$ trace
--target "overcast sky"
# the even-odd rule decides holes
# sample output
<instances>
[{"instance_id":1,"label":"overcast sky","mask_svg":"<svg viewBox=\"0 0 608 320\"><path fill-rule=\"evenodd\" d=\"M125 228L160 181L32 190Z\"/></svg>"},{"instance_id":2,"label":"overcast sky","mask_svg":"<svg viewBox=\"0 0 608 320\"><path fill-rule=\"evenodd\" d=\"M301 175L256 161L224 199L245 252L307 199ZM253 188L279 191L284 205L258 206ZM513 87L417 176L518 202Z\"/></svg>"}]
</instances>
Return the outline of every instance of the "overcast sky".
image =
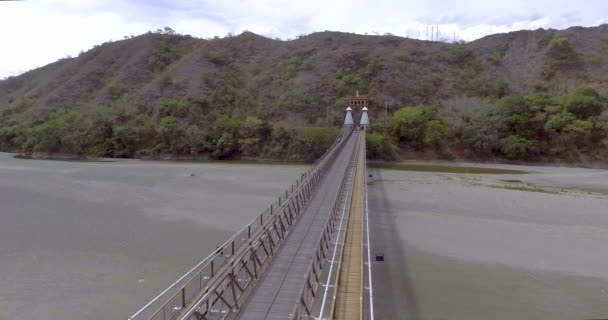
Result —
<instances>
[{"instance_id":1,"label":"overcast sky","mask_svg":"<svg viewBox=\"0 0 608 320\"><path fill-rule=\"evenodd\" d=\"M396 35L425 39L427 24L439 24L441 38L453 38L455 32L458 39L473 40L489 34L523 29L550 28L562 29L573 25L594 26L607 22L608 0L506 0L500 1L482 0L221 0L30 0L15 2L0 0L0 78L18 74L90 48L105 41L122 39L126 35L136 35L168 25L180 33L201 37L223 36L230 32L237 34L247 30L273 38L289 39L301 34L327 30L374 34L391 32Z\"/></svg>"}]
</instances>

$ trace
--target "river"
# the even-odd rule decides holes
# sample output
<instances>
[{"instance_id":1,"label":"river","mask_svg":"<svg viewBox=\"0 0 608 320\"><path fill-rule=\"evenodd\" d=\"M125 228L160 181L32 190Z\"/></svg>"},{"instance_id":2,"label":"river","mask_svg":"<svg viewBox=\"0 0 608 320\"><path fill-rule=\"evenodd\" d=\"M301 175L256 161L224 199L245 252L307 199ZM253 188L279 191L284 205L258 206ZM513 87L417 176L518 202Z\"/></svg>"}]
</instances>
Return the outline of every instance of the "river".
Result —
<instances>
[{"instance_id":1,"label":"river","mask_svg":"<svg viewBox=\"0 0 608 320\"><path fill-rule=\"evenodd\" d=\"M304 170L306 166L220 163L168 163L130 160L114 162L79 162L20 160L0 152L0 320L25 319L124 319L211 251L221 242L252 219ZM472 166L530 171L532 174L458 174L370 169L369 190L371 215L386 214L399 240L398 252L386 251L386 264L399 260L392 286L400 279L408 291L398 302L408 310L405 314L385 313L380 307L376 309L378 319L584 319L608 317L608 256L604 253L608 240L608 171L574 168L507 166L466 164Z\"/></svg>"},{"instance_id":2,"label":"river","mask_svg":"<svg viewBox=\"0 0 608 320\"><path fill-rule=\"evenodd\" d=\"M387 224L396 230L398 244L383 252L386 256L386 262L375 262L373 266L379 272L394 270L395 276L379 284L375 291L391 288L403 306L397 318L422 320L441 319L459 320L480 319L608 319L608 256L605 251L608 244L608 171L574 168L491 165L505 169L530 171L530 174L485 175L379 170L369 170L373 177L369 180L370 216L386 217L390 220ZM377 309L377 319L395 319L395 311L389 307ZM401 278L400 286L395 285L395 277ZM484 167L489 165L465 164ZM400 265L391 267L393 261Z\"/></svg>"},{"instance_id":3,"label":"river","mask_svg":"<svg viewBox=\"0 0 608 320\"><path fill-rule=\"evenodd\" d=\"M277 195L291 184L306 167L301 165L279 165L212 163L170 163L137 161L101 162L79 162L20 160L0 152L0 319L125 319L199 260L211 252L220 243L266 208Z\"/></svg>"}]
</instances>

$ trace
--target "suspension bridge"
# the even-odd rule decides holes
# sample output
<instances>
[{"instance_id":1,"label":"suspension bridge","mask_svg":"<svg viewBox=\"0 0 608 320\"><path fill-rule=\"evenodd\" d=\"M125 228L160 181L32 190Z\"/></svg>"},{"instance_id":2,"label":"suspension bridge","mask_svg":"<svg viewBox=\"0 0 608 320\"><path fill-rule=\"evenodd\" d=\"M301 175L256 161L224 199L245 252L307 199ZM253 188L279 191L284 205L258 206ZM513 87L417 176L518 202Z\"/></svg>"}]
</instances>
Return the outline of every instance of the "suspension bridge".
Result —
<instances>
[{"instance_id":1,"label":"suspension bridge","mask_svg":"<svg viewBox=\"0 0 608 320\"><path fill-rule=\"evenodd\" d=\"M367 201L366 131L369 125L367 110L368 99L357 96L346 101L349 105L342 130L328 150L262 213L133 315L128 320L175 320L230 319L254 320L263 319L374 319L374 291L370 247L369 211ZM360 120L354 123L351 106L361 108Z\"/></svg>"}]
</instances>

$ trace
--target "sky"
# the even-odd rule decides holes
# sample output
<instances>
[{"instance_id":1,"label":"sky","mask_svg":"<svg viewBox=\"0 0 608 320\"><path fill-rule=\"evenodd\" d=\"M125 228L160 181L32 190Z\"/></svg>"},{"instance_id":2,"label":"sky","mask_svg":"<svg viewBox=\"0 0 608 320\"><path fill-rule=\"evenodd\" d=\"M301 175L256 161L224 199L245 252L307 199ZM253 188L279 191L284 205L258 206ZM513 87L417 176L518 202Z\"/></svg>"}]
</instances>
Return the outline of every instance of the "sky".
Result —
<instances>
[{"instance_id":1,"label":"sky","mask_svg":"<svg viewBox=\"0 0 608 320\"><path fill-rule=\"evenodd\" d=\"M471 41L490 34L526 29L548 28L563 29L572 26L596 26L607 22L608 0L510 0L506 1L480 0L290 0L40 0L8 1L0 0L0 79L19 74L69 56L75 56L101 43L169 26L179 33L205 38L225 35L229 33L238 34L246 30L272 38L292 39L302 34L328 30L369 34L392 34L405 37L427 39L426 26L439 25L439 38L449 42L453 39Z\"/></svg>"}]
</instances>

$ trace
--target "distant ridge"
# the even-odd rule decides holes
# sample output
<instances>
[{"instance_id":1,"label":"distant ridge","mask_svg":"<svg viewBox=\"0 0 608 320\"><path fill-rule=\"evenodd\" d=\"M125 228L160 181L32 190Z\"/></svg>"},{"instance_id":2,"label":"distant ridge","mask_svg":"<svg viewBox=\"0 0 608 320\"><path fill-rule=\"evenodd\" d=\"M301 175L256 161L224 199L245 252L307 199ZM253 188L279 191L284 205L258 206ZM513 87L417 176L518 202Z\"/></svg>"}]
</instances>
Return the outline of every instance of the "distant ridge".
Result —
<instances>
[{"instance_id":1,"label":"distant ridge","mask_svg":"<svg viewBox=\"0 0 608 320\"><path fill-rule=\"evenodd\" d=\"M339 32L321 32L303 36L291 41L278 41L247 32L237 36L207 40L178 35L147 34L98 46L74 58L65 59L0 82L0 109L20 108L43 114L58 107L77 108L118 105L149 110L158 108L162 99L203 100L211 106L232 112L252 112L280 119L289 119L300 122L313 122L324 115L326 106L335 104L337 99L358 90L381 102L386 97L395 104L431 104L455 96L489 96L505 89L515 93L527 93L542 90L559 95L580 84L587 84L605 91L608 86L608 25L590 28L574 27L564 30L539 30L490 35L465 45L416 40L392 36L359 35ZM565 35L582 59L572 68L546 76L547 46L555 34Z\"/></svg>"}]
</instances>

